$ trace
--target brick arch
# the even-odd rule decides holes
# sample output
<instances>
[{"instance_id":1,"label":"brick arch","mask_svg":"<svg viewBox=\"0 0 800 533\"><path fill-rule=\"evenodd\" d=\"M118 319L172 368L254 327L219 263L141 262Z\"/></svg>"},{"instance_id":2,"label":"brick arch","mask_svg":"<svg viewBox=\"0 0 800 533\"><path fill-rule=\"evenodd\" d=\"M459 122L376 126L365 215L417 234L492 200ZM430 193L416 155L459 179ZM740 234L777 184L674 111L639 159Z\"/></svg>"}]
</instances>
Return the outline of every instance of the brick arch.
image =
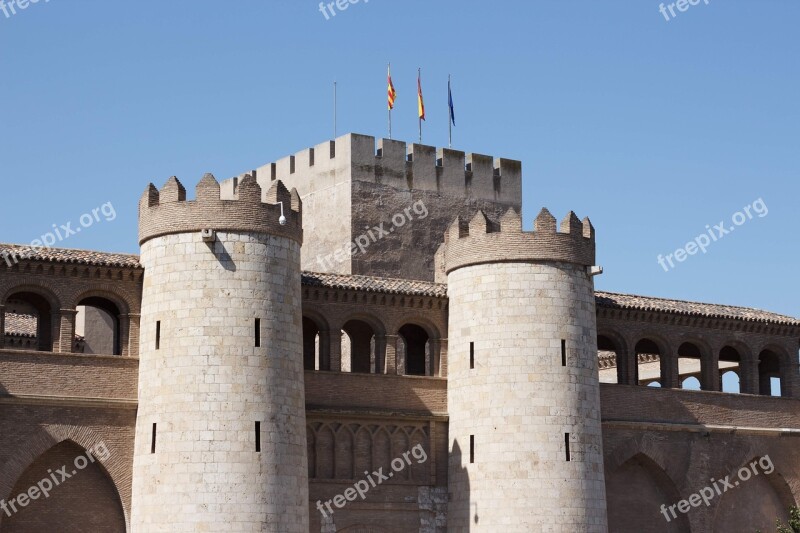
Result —
<instances>
[{"instance_id":1,"label":"brick arch","mask_svg":"<svg viewBox=\"0 0 800 533\"><path fill-rule=\"evenodd\" d=\"M121 315L134 314L139 314L140 301L136 298L132 298L130 294L126 291L122 291L117 287L111 284L102 283L100 284L92 284L91 288L78 290L74 290L68 294L64 303L66 308L73 309L77 307L80 301L90 297L97 297L105 299L117 306Z\"/></svg>"},{"instance_id":2,"label":"brick arch","mask_svg":"<svg viewBox=\"0 0 800 533\"><path fill-rule=\"evenodd\" d=\"M54 285L37 277L31 279L27 279L1 287L3 292L0 292L0 305L5 305L9 297L20 292L29 292L37 294L47 300L51 307L51 312L58 312L58 310L63 308L64 296L62 291Z\"/></svg>"},{"instance_id":3,"label":"brick arch","mask_svg":"<svg viewBox=\"0 0 800 533\"><path fill-rule=\"evenodd\" d=\"M632 357L634 357L637 363L636 368L636 374L638 377L638 358L636 352L636 345L643 340L649 340L656 344L659 350L660 360L660 379L662 388L669 388L670 384L668 383L670 371L670 367L676 359L674 348L674 344L669 337L661 334L654 330L647 329L632 337L633 341L630 344Z\"/></svg>"},{"instance_id":4,"label":"brick arch","mask_svg":"<svg viewBox=\"0 0 800 533\"><path fill-rule=\"evenodd\" d=\"M717 357L719 352L726 347L730 347L734 349L738 352L742 363L752 361L755 353L753 349L746 343L735 339L728 339L718 343Z\"/></svg>"},{"instance_id":5,"label":"brick arch","mask_svg":"<svg viewBox=\"0 0 800 533\"><path fill-rule=\"evenodd\" d=\"M615 358L617 381L618 384L633 384L634 377L628 375L632 365L637 362L628 360L634 356L628 346L628 342L624 335L617 331L614 327L598 327L596 336L608 338L615 347Z\"/></svg>"},{"instance_id":6,"label":"brick arch","mask_svg":"<svg viewBox=\"0 0 800 533\"><path fill-rule=\"evenodd\" d=\"M622 444L606 455L604 462L604 468L607 473L612 472L621 466L636 455L644 455L651 461L666 473L667 471L667 461L668 451L659 446L650 439L639 436Z\"/></svg>"},{"instance_id":7,"label":"brick arch","mask_svg":"<svg viewBox=\"0 0 800 533\"><path fill-rule=\"evenodd\" d=\"M627 352L629 347L628 342L624 335L620 333L614 328L605 326L606 327L598 327L597 332L597 336L603 336L609 338L613 342L618 350Z\"/></svg>"},{"instance_id":8,"label":"brick arch","mask_svg":"<svg viewBox=\"0 0 800 533\"><path fill-rule=\"evenodd\" d=\"M753 453L752 446L749 455L740 454L740 456L750 458L729 469L732 480L738 480L738 473L741 468L749 468L751 476L747 481L740 481L735 491L725 491L713 505L712 523L715 531L731 530L726 521L735 523L739 527L744 525L744 521L751 516L754 510L757 512L763 509L772 507L772 511L766 519L767 524L772 525L780 512L786 513L790 507L797 504L797 499L793 493L791 487L782 474L778 464L770 457L769 461L773 466L773 471L767 476L759 464L754 467L759 471L757 476L753 475L750 465L765 456L761 452ZM742 496L748 494L747 503L751 505L743 506L731 505L730 501ZM746 517L728 517L728 513L734 512L741 507L745 513ZM759 481L762 488L770 487L772 494L765 494L770 491L757 490L758 485L754 482L754 478ZM742 491L749 489L748 493ZM754 503L751 499L757 499Z\"/></svg>"},{"instance_id":9,"label":"brick arch","mask_svg":"<svg viewBox=\"0 0 800 533\"><path fill-rule=\"evenodd\" d=\"M714 350L711 344L699 337L693 335L676 337L674 344L677 356L677 352L683 344L691 344L697 347L702 357L709 357L714 355Z\"/></svg>"},{"instance_id":10,"label":"brick arch","mask_svg":"<svg viewBox=\"0 0 800 533\"><path fill-rule=\"evenodd\" d=\"M783 368L783 365L789 365L792 361L791 356L783 346L773 343L768 343L763 345L753 353L758 358L762 352L766 350L770 351L776 354Z\"/></svg>"},{"instance_id":11,"label":"brick arch","mask_svg":"<svg viewBox=\"0 0 800 533\"><path fill-rule=\"evenodd\" d=\"M304 307L302 310L302 316L312 321L316 324L320 331L326 331L330 329L330 322L327 318L323 313L316 310L310 309Z\"/></svg>"},{"instance_id":12,"label":"brick arch","mask_svg":"<svg viewBox=\"0 0 800 533\"><path fill-rule=\"evenodd\" d=\"M653 330L646 330L632 337L633 340L630 344L631 349L635 351L636 344L643 340L650 340L654 342L660 350L662 357L669 356L673 353L673 348L674 344L668 336L665 336Z\"/></svg>"},{"instance_id":13,"label":"brick arch","mask_svg":"<svg viewBox=\"0 0 800 533\"><path fill-rule=\"evenodd\" d=\"M389 330L395 335L399 334L400 328L407 324L412 324L420 327L426 331L430 340L439 340L443 338L439 328L430 320L418 314L405 314L400 317L392 321Z\"/></svg>"},{"instance_id":14,"label":"brick arch","mask_svg":"<svg viewBox=\"0 0 800 533\"><path fill-rule=\"evenodd\" d=\"M331 324L333 328L337 326L340 330L347 322L354 320L363 322L369 325L373 330L374 335L386 335L387 330L385 317L375 314L369 314L358 311L354 311L342 317L342 319L338 320Z\"/></svg>"},{"instance_id":15,"label":"brick arch","mask_svg":"<svg viewBox=\"0 0 800 533\"><path fill-rule=\"evenodd\" d=\"M85 450L89 450L104 440L98 434L90 428L74 426L44 425L39 426L39 430L25 441L25 446L19 447L16 452L0 469L0 499L7 500L13 496L11 492L16 482L31 465L41 456L55 446L66 441L71 441ZM105 461L96 456L96 462L109 478L117 493L124 515L126 526L130 528L130 510L125 503L130 501L131 492L130 481L130 464L125 463L123 459L111 449L109 449L110 456ZM2 524L2 516L0 516L0 527Z\"/></svg>"},{"instance_id":16,"label":"brick arch","mask_svg":"<svg viewBox=\"0 0 800 533\"><path fill-rule=\"evenodd\" d=\"M673 533L683 533L691 531L688 517L684 514L676 511L673 517L665 507L675 504L682 499L679 491L672 477L668 475L667 470L646 452L638 452L631 455L620 455L625 458L612 470L606 470L606 485L608 492L608 507L609 529L613 528L616 533L636 533L650 527L654 521L659 521L658 530ZM636 512L631 516L630 507L636 507ZM663 517L659 516L659 512L667 514Z\"/></svg>"}]
</instances>

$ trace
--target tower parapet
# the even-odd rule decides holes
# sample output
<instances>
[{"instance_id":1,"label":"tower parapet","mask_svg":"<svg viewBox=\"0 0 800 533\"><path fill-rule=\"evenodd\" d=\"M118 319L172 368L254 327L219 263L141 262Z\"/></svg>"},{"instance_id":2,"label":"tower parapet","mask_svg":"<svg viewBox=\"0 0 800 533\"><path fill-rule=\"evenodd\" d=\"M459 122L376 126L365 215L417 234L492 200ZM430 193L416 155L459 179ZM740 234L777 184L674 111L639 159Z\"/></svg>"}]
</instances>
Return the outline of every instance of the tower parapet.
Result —
<instances>
[{"instance_id":1,"label":"tower parapet","mask_svg":"<svg viewBox=\"0 0 800 533\"><path fill-rule=\"evenodd\" d=\"M239 184L235 193L230 198L222 199L220 185L212 174L207 173L196 187L196 200L186 201L186 189L176 177L171 177L159 192L151 182L141 197L139 205L139 244L158 236L199 231L206 229L218 231L237 231L263 233L289 238L302 244L302 203L296 188L289 191L281 181L274 181L268 189L263 189L251 175L246 175ZM286 218L285 224L279 223L282 215Z\"/></svg>"},{"instance_id":2,"label":"tower parapet","mask_svg":"<svg viewBox=\"0 0 800 533\"><path fill-rule=\"evenodd\" d=\"M588 216L581 221L571 210L557 228L556 219L544 207L535 220L533 232L523 232L521 216L511 208L496 222L490 221L481 210L467 223L458 218L452 223L445 235L443 260L446 273L465 266L497 262L527 261L531 262L548 261L572 263L584 266L595 265L595 231Z\"/></svg>"}]
</instances>

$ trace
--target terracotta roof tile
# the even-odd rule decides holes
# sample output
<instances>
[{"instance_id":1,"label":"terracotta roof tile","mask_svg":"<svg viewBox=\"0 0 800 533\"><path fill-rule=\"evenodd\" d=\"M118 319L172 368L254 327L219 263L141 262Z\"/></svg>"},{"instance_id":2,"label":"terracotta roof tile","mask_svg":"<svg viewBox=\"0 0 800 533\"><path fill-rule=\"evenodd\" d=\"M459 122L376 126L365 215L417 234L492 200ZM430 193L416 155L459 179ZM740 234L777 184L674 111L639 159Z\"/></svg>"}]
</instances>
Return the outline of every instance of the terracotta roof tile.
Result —
<instances>
[{"instance_id":1,"label":"terracotta roof tile","mask_svg":"<svg viewBox=\"0 0 800 533\"><path fill-rule=\"evenodd\" d=\"M53 262L59 262L100 266L141 268L138 255L100 252L85 250L57 248L41 248L33 249L27 246L0 243L0 266L10 261L15 262L11 257L16 257L17 261L25 259Z\"/></svg>"},{"instance_id":2,"label":"terracotta roof tile","mask_svg":"<svg viewBox=\"0 0 800 533\"><path fill-rule=\"evenodd\" d=\"M302 275L302 284L306 286L324 287L355 290L363 290L369 292L380 292L392 294L420 295L438 297L447 297L447 285L423 281L373 277L358 275L347 275L309 272L304 271Z\"/></svg>"},{"instance_id":3,"label":"terracotta roof tile","mask_svg":"<svg viewBox=\"0 0 800 533\"><path fill-rule=\"evenodd\" d=\"M695 302L617 293L596 291L596 303L598 307L613 309L630 309L678 314L689 316L699 316L796 326L800 326L800 319L752 308ZM304 271L302 275L302 284L306 286L356 290L394 294L429 296L442 298L447 297L447 285L422 281L355 275L320 273ZM6 255L12 254L38 260L104 266L142 268L137 255L99 252L94 251L55 248L32 250L26 246L7 244L0 244L0 267L2 267Z\"/></svg>"},{"instance_id":4,"label":"terracotta roof tile","mask_svg":"<svg viewBox=\"0 0 800 533\"><path fill-rule=\"evenodd\" d=\"M31 315L6 312L5 315L5 334L24 337L35 337L36 335L37 320L35 316Z\"/></svg>"},{"instance_id":5,"label":"terracotta roof tile","mask_svg":"<svg viewBox=\"0 0 800 533\"><path fill-rule=\"evenodd\" d=\"M753 322L765 322L783 325L800 326L800 319L752 308L695 302L625 294L596 291L596 307L615 309L630 309L661 312L692 316L741 320Z\"/></svg>"}]
</instances>

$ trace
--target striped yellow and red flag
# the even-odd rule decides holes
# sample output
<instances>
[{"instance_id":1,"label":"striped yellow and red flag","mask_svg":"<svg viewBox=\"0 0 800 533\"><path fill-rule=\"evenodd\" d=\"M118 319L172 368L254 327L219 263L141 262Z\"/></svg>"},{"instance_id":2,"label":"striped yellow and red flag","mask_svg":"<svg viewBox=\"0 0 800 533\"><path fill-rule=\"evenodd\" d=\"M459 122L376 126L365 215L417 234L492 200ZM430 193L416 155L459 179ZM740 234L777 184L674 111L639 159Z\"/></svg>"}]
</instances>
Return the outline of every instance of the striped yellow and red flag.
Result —
<instances>
[{"instance_id":1,"label":"striped yellow and red flag","mask_svg":"<svg viewBox=\"0 0 800 533\"><path fill-rule=\"evenodd\" d=\"M390 65L387 70L388 86L388 111L393 109L396 96L396 92L391 78Z\"/></svg>"},{"instance_id":2,"label":"striped yellow and red flag","mask_svg":"<svg viewBox=\"0 0 800 533\"><path fill-rule=\"evenodd\" d=\"M420 120L425 120L425 109L421 85L421 71L418 71L418 114Z\"/></svg>"}]
</instances>

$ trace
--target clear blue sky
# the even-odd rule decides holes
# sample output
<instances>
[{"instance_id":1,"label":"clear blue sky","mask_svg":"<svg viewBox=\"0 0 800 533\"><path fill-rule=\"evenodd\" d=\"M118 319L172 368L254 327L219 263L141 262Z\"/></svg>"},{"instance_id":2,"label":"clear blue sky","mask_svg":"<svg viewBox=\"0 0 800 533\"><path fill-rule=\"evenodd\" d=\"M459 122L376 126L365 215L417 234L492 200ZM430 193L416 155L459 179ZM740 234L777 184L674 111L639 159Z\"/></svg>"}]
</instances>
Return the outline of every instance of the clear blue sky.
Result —
<instances>
[{"instance_id":1,"label":"clear blue sky","mask_svg":"<svg viewBox=\"0 0 800 533\"><path fill-rule=\"evenodd\" d=\"M546 205L559 218L571 209L592 219L598 231L599 262L606 270L597 280L598 289L759 307L800 317L797 204L800 191L800 42L797 31L800 3L792 0L701 2L667 22L655 0L525 1L363 0L327 21L315 1L116 1L42 0L7 18L0 11L0 126L3 132L0 147L0 241L24 243L109 201L117 212L116 220L99 222L59 244L66 247L136 252L136 201L150 180L159 185L175 174L190 188L209 170L220 180L328 139L332 136L331 83L339 84L339 130L386 136L385 65L391 59L398 98L394 116L394 138L416 140L416 68L422 67L428 115L425 131L426 144L447 145L446 78L453 75L457 120L455 148L523 160L525 225ZM761 197L769 215L754 218L665 273L656 256L673 252L700 234Z\"/></svg>"}]
</instances>

